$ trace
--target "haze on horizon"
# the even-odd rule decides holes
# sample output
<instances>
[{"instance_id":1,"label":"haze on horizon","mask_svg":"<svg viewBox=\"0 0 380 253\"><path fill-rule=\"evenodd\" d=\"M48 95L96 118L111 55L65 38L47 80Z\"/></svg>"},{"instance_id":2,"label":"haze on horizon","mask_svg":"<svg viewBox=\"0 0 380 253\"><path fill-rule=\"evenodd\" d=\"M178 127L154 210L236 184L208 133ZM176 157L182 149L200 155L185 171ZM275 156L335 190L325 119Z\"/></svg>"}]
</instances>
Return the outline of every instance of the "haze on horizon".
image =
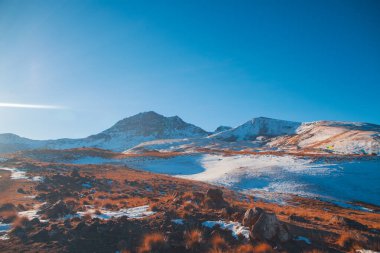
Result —
<instances>
[{"instance_id":1,"label":"haze on horizon","mask_svg":"<svg viewBox=\"0 0 380 253\"><path fill-rule=\"evenodd\" d=\"M380 32L380 2L352 0L316 1L207 1L84 1L0 0L0 134L9 132L30 138L41 139L68 137L84 137L104 130L123 118L145 111L155 111L166 116L178 115L186 121L211 131L220 125L236 126L254 117L262 116L295 121L333 120L358 121L380 124Z\"/></svg>"}]
</instances>

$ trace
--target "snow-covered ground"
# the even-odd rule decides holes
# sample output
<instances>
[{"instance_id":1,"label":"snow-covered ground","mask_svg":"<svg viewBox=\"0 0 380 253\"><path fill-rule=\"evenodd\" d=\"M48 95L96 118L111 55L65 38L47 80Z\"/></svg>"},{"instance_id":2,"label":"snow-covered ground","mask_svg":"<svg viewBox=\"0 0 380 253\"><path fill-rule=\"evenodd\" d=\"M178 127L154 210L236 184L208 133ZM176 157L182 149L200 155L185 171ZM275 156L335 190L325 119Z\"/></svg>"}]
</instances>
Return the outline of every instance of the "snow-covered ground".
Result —
<instances>
[{"instance_id":1,"label":"snow-covered ground","mask_svg":"<svg viewBox=\"0 0 380 253\"><path fill-rule=\"evenodd\" d=\"M288 193L308 197L318 197L349 208L356 208L347 202L360 201L380 205L380 159L364 160L357 160L342 162L315 162L310 159L292 156L258 155L238 155L226 156L213 154L195 153L189 153L184 155L166 158L152 157L134 157L122 159L108 159L93 157L84 157L72 163L89 164L123 164L129 167L164 174L226 186L233 189L255 194L267 198L273 196L273 193Z\"/></svg>"},{"instance_id":2,"label":"snow-covered ground","mask_svg":"<svg viewBox=\"0 0 380 253\"><path fill-rule=\"evenodd\" d=\"M12 168L0 168L0 170L9 171L11 172L11 174L10 178L15 180L20 179L28 179L27 175L26 177L26 172Z\"/></svg>"},{"instance_id":3,"label":"snow-covered ground","mask_svg":"<svg viewBox=\"0 0 380 253\"><path fill-rule=\"evenodd\" d=\"M8 224L0 222L0 240L8 240L9 238L8 234L6 233L9 232L11 230L12 226L11 224Z\"/></svg>"},{"instance_id":4,"label":"snow-covered ground","mask_svg":"<svg viewBox=\"0 0 380 253\"><path fill-rule=\"evenodd\" d=\"M330 163L324 162L314 162L310 159L300 158L292 156L251 155L228 156L205 154L194 154L167 158L141 158L133 160L125 161L128 166L153 172L167 174L189 179L203 181L247 192L261 191L279 193L289 193L309 197L319 197L340 204L351 201L361 201L380 205L380 160L357 160L349 162Z\"/></svg>"},{"instance_id":5,"label":"snow-covered ground","mask_svg":"<svg viewBox=\"0 0 380 253\"><path fill-rule=\"evenodd\" d=\"M97 214L95 209L89 209L84 212L78 212L78 216L88 215L86 214L90 215L95 218L104 219L106 220L112 218L112 217L117 218L125 216L131 219L138 219L150 216L156 213L152 211L149 211L149 207L150 206L146 205L144 206L135 207L133 208L121 209L117 211L114 211L103 209L100 210L100 214Z\"/></svg>"},{"instance_id":6,"label":"snow-covered ground","mask_svg":"<svg viewBox=\"0 0 380 253\"><path fill-rule=\"evenodd\" d=\"M26 172L25 171L14 168L12 168L0 167L0 170L12 172L11 173L10 179L17 180L22 179L26 179L32 181L43 181L44 178L40 176L38 176L30 177L26 176Z\"/></svg>"},{"instance_id":7,"label":"snow-covered ground","mask_svg":"<svg viewBox=\"0 0 380 253\"><path fill-rule=\"evenodd\" d=\"M218 226L222 229L231 231L232 235L236 238L238 238L239 235L242 235L244 238L249 239L249 233L250 235L249 228L247 227L242 226L239 222L227 221L228 222L220 220L218 221L206 221L202 223L202 225L209 228L214 228L212 227Z\"/></svg>"}]
</instances>

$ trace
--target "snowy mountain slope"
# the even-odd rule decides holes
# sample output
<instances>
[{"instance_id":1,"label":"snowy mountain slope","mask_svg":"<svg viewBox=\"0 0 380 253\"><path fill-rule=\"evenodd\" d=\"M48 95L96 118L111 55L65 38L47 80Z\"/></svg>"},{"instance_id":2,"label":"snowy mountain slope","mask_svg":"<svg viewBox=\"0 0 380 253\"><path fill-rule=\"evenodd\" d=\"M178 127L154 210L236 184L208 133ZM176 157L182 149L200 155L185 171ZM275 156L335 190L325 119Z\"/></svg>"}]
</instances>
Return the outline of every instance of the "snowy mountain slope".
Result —
<instances>
[{"instance_id":1,"label":"snowy mountain slope","mask_svg":"<svg viewBox=\"0 0 380 253\"><path fill-rule=\"evenodd\" d=\"M258 117L260 118L255 118L235 128L212 135L210 138L214 138L227 141L232 141L253 140L260 136L266 136L270 137L284 135L290 135L295 134L297 129L302 123L280 120L267 118L263 117Z\"/></svg>"},{"instance_id":2,"label":"snowy mountain slope","mask_svg":"<svg viewBox=\"0 0 380 253\"><path fill-rule=\"evenodd\" d=\"M269 141L268 146L273 147L285 147L301 149L322 149L333 153L352 154L380 154L380 126L366 123L350 122L322 121L316 121L318 122L303 123L297 130L297 134L292 136L282 136Z\"/></svg>"},{"instance_id":3,"label":"snowy mountain slope","mask_svg":"<svg viewBox=\"0 0 380 253\"><path fill-rule=\"evenodd\" d=\"M232 129L232 127L228 126L221 126L217 127L215 131L212 133L215 134L225 131Z\"/></svg>"},{"instance_id":4,"label":"snowy mountain slope","mask_svg":"<svg viewBox=\"0 0 380 253\"><path fill-rule=\"evenodd\" d=\"M169 151L192 152L198 149L224 150L247 151L288 151L294 153L315 153L326 154L330 153L341 154L380 154L380 126L366 123L348 122L324 121L305 123L292 122L265 118L256 118L238 127L215 134L209 136L205 138L198 138L178 141L168 140L163 142L159 140L152 142L142 143L128 151L129 153L138 152L142 150L157 150L163 152Z\"/></svg>"},{"instance_id":5,"label":"snowy mountain slope","mask_svg":"<svg viewBox=\"0 0 380 253\"><path fill-rule=\"evenodd\" d=\"M143 142L159 139L172 139L206 137L209 133L198 127L185 122L177 116L167 117L151 111L138 114L121 120L110 128L98 134L82 139L63 139L54 141L48 143L48 147L58 149L80 147L84 146L89 147L94 147L113 150L114 151L121 151L137 145Z\"/></svg>"},{"instance_id":6,"label":"snowy mountain slope","mask_svg":"<svg viewBox=\"0 0 380 253\"><path fill-rule=\"evenodd\" d=\"M154 150L166 152L175 151L191 153L202 149L217 150L250 151L284 151L304 153L315 153L326 154L330 153L341 154L380 154L380 125L352 122L322 121L303 123L259 117L253 119L237 127L230 129L226 127L218 128L220 132L211 134L196 126L185 122L177 116L171 117L165 117L154 112L145 112L123 119L110 128L98 134L79 139L64 139L41 141L32 140L11 134L0 134L0 153L12 152L22 150L41 148L54 149L64 149L86 147L92 147L106 149L119 152L134 153L139 153L149 150Z\"/></svg>"},{"instance_id":7,"label":"snowy mountain slope","mask_svg":"<svg viewBox=\"0 0 380 253\"><path fill-rule=\"evenodd\" d=\"M79 139L63 139L42 141L38 141L22 138L16 135L0 137L0 147L2 152L22 150L38 148L62 149L84 147L93 147L113 150L114 151L122 151L137 145L143 142L159 139L199 138L207 136L209 133L198 127L185 122L177 116L169 117L165 117L154 112L144 112L121 120L110 128L98 134Z\"/></svg>"},{"instance_id":8,"label":"snowy mountain slope","mask_svg":"<svg viewBox=\"0 0 380 253\"><path fill-rule=\"evenodd\" d=\"M42 147L44 145L44 141L31 140L31 139L24 138L14 134L8 133L4 134L0 134L0 153L5 153L16 152L16 151L29 149Z\"/></svg>"}]
</instances>

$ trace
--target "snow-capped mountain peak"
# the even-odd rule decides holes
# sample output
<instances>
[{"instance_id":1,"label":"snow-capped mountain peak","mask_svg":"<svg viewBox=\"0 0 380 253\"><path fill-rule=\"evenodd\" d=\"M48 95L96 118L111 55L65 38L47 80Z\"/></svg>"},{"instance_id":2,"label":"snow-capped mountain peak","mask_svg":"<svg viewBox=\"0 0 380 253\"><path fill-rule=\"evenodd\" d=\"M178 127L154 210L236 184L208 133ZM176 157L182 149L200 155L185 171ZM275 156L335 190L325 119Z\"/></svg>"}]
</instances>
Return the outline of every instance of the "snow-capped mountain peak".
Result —
<instances>
[{"instance_id":1,"label":"snow-capped mountain peak","mask_svg":"<svg viewBox=\"0 0 380 253\"><path fill-rule=\"evenodd\" d=\"M261 136L273 137L283 135L289 135L296 134L296 132L301 123L297 122L288 121L269 118L263 117L257 117L259 118L254 118L239 126L229 130L213 135L212 137L228 141L254 140L256 137Z\"/></svg>"},{"instance_id":2,"label":"snow-capped mountain peak","mask_svg":"<svg viewBox=\"0 0 380 253\"><path fill-rule=\"evenodd\" d=\"M302 123L263 117L254 118L235 128L220 127L212 134L194 125L187 123L177 116L166 117L150 110L121 120L111 127L100 133L79 139L64 139L40 141L27 139L13 134L0 134L0 153L40 148L55 149L62 149L86 147L92 147L120 151L125 151L137 146L139 150L167 150L193 150L204 147L239 150L248 148L255 149L286 150L294 152L323 152L345 154L380 154L380 126L375 124L356 122L324 121L319 121Z\"/></svg>"}]
</instances>

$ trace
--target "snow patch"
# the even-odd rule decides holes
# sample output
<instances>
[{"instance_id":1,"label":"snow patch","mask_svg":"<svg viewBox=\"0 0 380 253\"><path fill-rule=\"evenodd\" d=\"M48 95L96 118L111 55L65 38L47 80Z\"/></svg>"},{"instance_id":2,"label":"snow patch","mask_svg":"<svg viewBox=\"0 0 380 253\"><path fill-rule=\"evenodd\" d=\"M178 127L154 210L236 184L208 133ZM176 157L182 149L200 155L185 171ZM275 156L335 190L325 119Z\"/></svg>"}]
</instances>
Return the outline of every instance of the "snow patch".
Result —
<instances>
[{"instance_id":1,"label":"snow patch","mask_svg":"<svg viewBox=\"0 0 380 253\"><path fill-rule=\"evenodd\" d=\"M94 218L105 219L105 220L113 218L117 218L125 216L132 219L138 219L150 216L156 213L152 211L148 211L149 207L148 205L143 205L145 206L141 206L132 208L125 209L121 209L117 211L106 210L104 209L100 210L101 214L96 214L96 210L94 209L88 209L88 210L84 212L80 212L76 213L80 216L89 215Z\"/></svg>"},{"instance_id":2,"label":"snow patch","mask_svg":"<svg viewBox=\"0 0 380 253\"><path fill-rule=\"evenodd\" d=\"M206 221L202 223L202 225L209 228L214 228L212 227L218 226L222 229L231 231L232 235L237 239L239 235L241 235L245 237L247 239L249 239L249 233L250 235L249 228L244 226L243 226L238 222L228 221L228 222L220 220L218 221Z\"/></svg>"},{"instance_id":3,"label":"snow patch","mask_svg":"<svg viewBox=\"0 0 380 253\"><path fill-rule=\"evenodd\" d=\"M41 182L45 179L43 178L45 177L39 176L30 177L26 176L26 171L18 170L20 169L10 168L2 167L0 170L2 170L11 172L11 174L10 179L15 180L26 179L30 181Z\"/></svg>"},{"instance_id":4,"label":"snow patch","mask_svg":"<svg viewBox=\"0 0 380 253\"><path fill-rule=\"evenodd\" d=\"M10 230L11 228L11 224L8 224L0 222L0 233L2 232L6 232Z\"/></svg>"},{"instance_id":5,"label":"snow patch","mask_svg":"<svg viewBox=\"0 0 380 253\"><path fill-rule=\"evenodd\" d=\"M171 221L176 224L180 225L184 225L184 223L183 219L172 219Z\"/></svg>"},{"instance_id":6,"label":"snow patch","mask_svg":"<svg viewBox=\"0 0 380 253\"><path fill-rule=\"evenodd\" d=\"M8 168L2 167L4 168L0 168L0 170L9 171L11 172L11 174L10 178L14 180L21 179L28 179L27 175L26 177L26 172L24 171L19 170L12 168Z\"/></svg>"}]
</instances>

